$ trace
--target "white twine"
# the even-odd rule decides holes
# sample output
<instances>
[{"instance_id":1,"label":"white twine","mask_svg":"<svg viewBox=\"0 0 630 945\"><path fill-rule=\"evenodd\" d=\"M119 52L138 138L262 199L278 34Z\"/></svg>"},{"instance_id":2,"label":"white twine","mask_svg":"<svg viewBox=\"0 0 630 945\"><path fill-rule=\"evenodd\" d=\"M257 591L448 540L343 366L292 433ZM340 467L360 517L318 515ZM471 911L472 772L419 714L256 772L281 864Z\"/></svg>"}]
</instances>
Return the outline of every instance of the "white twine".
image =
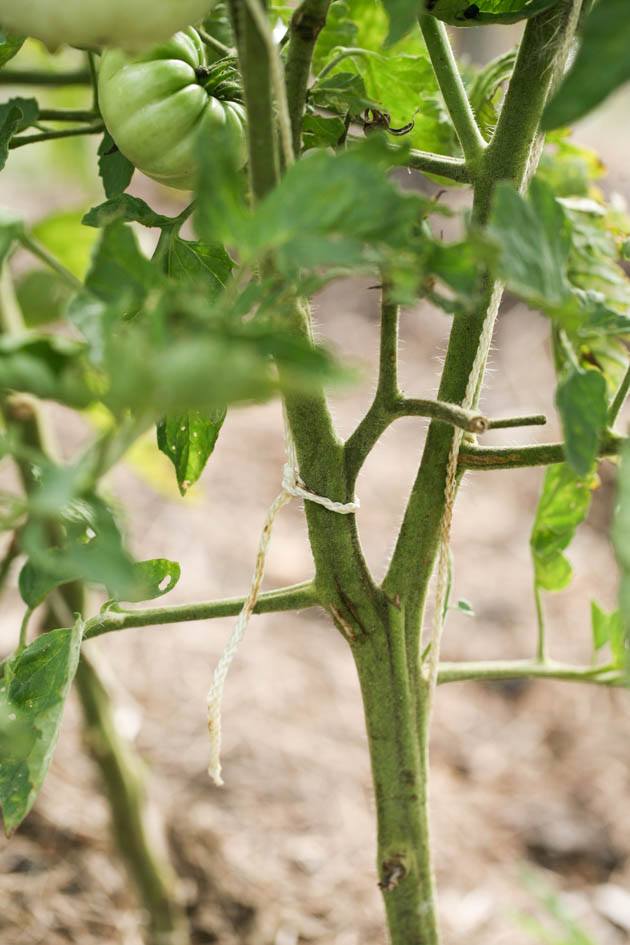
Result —
<instances>
[{"instance_id":1,"label":"white twine","mask_svg":"<svg viewBox=\"0 0 630 945\"><path fill-rule=\"evenodd\" d=\"M208 728L210 739L210 756L208 772L216 785L222 785L221 766L221 711L224 687L229 669L244 636L251 616L255 609L263 581L268 548L275 519L278 513L294 496L318 504L332 512L340 514L353 514L361 506L357 498L348 503L337 502L308 490L299 476L295 446L287 424L287 463L284 467L282 490L268 508L260 538L254 570L248 593L232 633L215 669L211 686L207 694L208 716Z\"/></svg>"}]
</instances>

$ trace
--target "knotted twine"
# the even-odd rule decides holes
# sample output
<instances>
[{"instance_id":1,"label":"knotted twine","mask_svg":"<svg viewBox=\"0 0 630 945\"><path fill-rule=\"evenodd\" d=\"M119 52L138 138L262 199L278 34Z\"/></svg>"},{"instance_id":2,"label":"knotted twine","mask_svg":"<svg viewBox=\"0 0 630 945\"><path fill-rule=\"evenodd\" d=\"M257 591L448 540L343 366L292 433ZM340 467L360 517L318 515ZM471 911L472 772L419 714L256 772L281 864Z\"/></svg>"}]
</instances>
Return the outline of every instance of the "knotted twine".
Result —
<instances>
[{"instance_id":1,"label":"knotted twine","mask_svg":"<svg viewBox=\"0 0 630 945\"><path fill-rule=\"evenodd\" d=\"M315 503L336 514L354 514L360 506L358 498L348 503L337 502L308 490L300 476L295 445L287 423L286 428L286 440L287 462L284 467L281 491L268 508L260 537L255 566L248 593L231 635L214 671L212 683L207 695L208 713L208 728L210 739L210 757L208 771L216 785L222 785L220 754L222 740L221 719L221 710L224 688L227 674L246 631L249 621L258 601L264 575L267 554L273 526L278 513L294 496Z\"/></svg>"}]
</instances>

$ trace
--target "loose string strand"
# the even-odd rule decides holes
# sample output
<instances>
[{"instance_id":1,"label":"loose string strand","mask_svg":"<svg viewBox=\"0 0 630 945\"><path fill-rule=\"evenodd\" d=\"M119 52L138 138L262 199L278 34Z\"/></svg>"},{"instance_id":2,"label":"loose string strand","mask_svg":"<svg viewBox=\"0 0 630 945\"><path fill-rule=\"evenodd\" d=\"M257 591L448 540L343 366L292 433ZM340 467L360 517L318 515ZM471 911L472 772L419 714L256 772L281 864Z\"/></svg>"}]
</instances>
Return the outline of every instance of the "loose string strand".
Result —
<instances>
[{"instance_id":1,"label":"loose string strand","mask_svg":"<svg viewBox=\"0 0 630 945\"><path fill-rule=\"evenodd\" d=\"M231 635L215 669L207 697L208 715L208 728L210 740L210 754L208 772L217 785L223 785L221 759L222 731L221 721L223 694L228 672L247 629L251 616L255 609L263 582L268 549L275 520L279 512L292 498L297 497L320 505L330 511L339 514L353 514L361 506L357 498L348 503L337 502L308 490L300 477L295 443L285 414L285 439L287 455L287 462L284 467L282 490L268 508L260 538L254 570L247 596Z\"/></svg>"},{"instance_id":2,"label":"loose string strand","mask_svg":"<svg viewBox=\"0 0 630 945\"><path fill-rule=\"evenodd\" d=\"M444 498L444 510L440 526L436 588L430 645L423 675L428 683L427 712L431 712L438 676L441 643L446 616L445 612L446 598L449 582L450 558L450 539L457 489L457 478L459 453L465 431L455 427L447 464ZM469 377L462 405L466 409L471 409L475 403L481 379L484 372L502 292L501 287L497 286L492 294L482 329L476 355Z\"/></svg>"}]
</instances>

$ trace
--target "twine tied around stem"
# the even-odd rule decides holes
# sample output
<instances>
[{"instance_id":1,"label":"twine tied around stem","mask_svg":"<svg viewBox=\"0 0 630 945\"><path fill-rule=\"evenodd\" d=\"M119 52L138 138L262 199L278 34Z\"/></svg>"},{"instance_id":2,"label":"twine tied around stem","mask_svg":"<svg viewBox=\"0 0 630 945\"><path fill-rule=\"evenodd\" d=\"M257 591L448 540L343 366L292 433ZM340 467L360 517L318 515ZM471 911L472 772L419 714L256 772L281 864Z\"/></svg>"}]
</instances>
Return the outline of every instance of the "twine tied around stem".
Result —
<instances>
[{"instance_id":1,"label":"twine tied around stem","mask_svg":"<svg viewBox=\"0 0 630 945\"><path fill-rule=\"evenodd\" d=\"M295 445L287 424L287 462L283 469L282 490L268 507L260 537L255 565L247 596L231 635L214 671L212 682L207 696L208 714L208 728L210 739L210 755L208 773L218 787L224 783L221 774L221 711L224 687L228 672L248 626L249 620L256 607L263 580L268 548L275 519L280 510L295 497L318 504L329 511L339 514L354 514L360 506L359 498L347 503L336 502L325 496L321 496L307 489L299 474Z\"/></svg>"}]
</instances>

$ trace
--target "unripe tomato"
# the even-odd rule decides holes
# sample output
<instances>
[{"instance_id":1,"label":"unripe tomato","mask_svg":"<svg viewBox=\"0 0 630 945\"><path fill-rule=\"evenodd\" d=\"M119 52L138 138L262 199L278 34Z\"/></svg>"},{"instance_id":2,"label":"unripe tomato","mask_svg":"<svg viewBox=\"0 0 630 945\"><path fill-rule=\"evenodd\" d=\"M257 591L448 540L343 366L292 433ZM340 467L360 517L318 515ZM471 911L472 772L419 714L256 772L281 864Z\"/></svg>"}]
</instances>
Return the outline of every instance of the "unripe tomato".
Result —
<instances>
[{"instance_id":1,"label":"unripe tomato","mask_svg":"<svg viewBox=\"0 0 630 945\"><path fill-rule=\"evenodd\" d=\"M109 133L123 155L145 174L162 183L181 189L193 189L195 182L197 163L197 139L204 124L212 127L219 123L227 125L232 132L245 161L245 110L229 83L223 83L223 91L228 99L215 97L206 86L209 82L205 46L193 27L178 33L167 42L139 57L130 57L120 50L109 50L103 55L99 75L99 98L102 115Z\"/></svg>"},{"instance_id":2,"label":"unripe tomato","mask_svg":"<svg viewBox=\"0 0 630 945\"><path fill-rule=\"evenodd\" d=\"M126 49L142 49L167 39L177 30L202 20L212 6L213 0L0 0L0 27L10 33L34 37L44 41L49 48L54 49L63 44L82 46L120 46Z\"/></svg>"}]
</instances>

